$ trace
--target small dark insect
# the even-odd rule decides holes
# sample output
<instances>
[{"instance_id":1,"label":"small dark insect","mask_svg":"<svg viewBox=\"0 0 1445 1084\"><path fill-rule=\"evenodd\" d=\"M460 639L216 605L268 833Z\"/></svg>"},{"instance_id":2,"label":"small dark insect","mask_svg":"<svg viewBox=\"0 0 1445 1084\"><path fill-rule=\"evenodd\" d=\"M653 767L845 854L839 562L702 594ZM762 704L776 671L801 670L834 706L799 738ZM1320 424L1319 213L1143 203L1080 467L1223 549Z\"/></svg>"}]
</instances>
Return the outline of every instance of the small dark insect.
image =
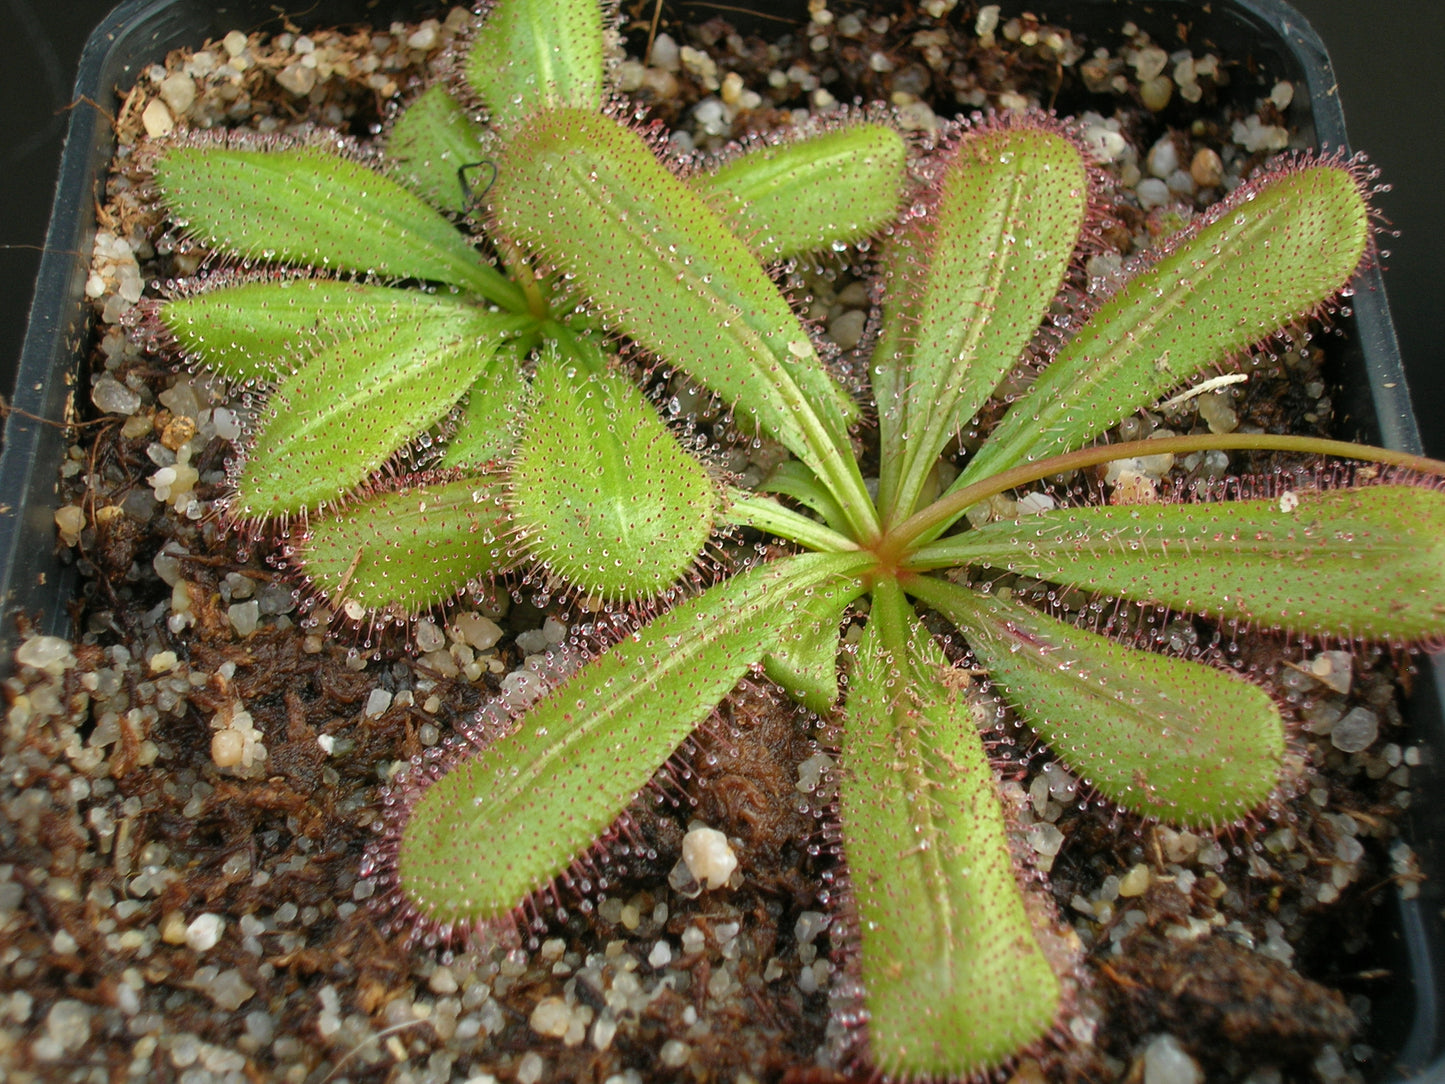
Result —
<instances>
[{"instance_id":1,"label":"small dark insect","mask_svg":"<svg viewBox=\"0 0 1445 1084\"><path fill-rule=\"evenodd\" d=\"M462 164L456 170L468 214L473 212L484 198L497 179L497 171L496 164L488 159L475 162ZM490 175L485 184L479 191L475 191L468 177L469 172L483 169L490 170Z\"/></svg>"}]
</instances>

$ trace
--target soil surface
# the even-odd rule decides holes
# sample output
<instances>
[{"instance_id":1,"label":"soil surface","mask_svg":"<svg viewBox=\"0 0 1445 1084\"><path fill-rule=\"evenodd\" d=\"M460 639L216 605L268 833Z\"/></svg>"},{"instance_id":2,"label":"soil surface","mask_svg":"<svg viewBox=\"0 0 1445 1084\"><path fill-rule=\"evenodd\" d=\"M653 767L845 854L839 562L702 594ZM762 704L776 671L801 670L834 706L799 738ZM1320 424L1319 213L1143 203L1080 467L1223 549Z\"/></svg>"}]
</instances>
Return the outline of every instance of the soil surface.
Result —
<instances>
[{"instance_id":1,"label":"soil surface","mask_svg":"<svg viewBox=\"0 0 1445 1084\"><path fill-rule=\"evenodd\" d=\"M597 882L533 907L537 919L459 953L420 946L365 858L385 818L382 785L460 732L484 705L525 695L524 682L586 619L513 583L412 627L371 634L329 623L294 591L269 540L226 531L215 515L245 400L213 380L180 372L143 332L142 302L209 265L171 231L145 192L144 143L182 130L237 126L282 135L319 123L367 140L445 59L470 19L460 8L428 22L362 30L235 34L149 69L117 101L119 152L104 204L88 294L97 312L91 376L64 476L69 505L57 518L62 556L85 575L73 642L22 638L0 750L0 1064L10 1080L359 1081L838 1081L862 1079L860 1028L848 1024L847 938L840 935L827 725L755 680L738 689L594 854ZM1005 716L993 749L1018 839L1079 957L1069 1006L1053 1036L1000 1074L1015 1081L1343 1081L1381 1076L1389 1057L1371 1047L1373 998L1398 980L1371 956L1372 911L1413 880L1413 855L1394 835L1420 751L1406 744L1396 698L1403 680L1387 652L1342 653L1147 611L1111 608L1093 622L1182 654L1219 656L1272 688L1291 720L1290 783L1271 808L1219 839L1140 822L1093 799ZM858 99L891 101L902 123L927 140L940 118L975 109L1063 104L1111 159L1118 206L1088 273L1106 280L1126 257L1214 199L1290 138L1293 89L1200 41L1153 40L1128 26L1098 41L936 0L891 16L820 5L776 42L734 34L723 21L663 29L649 56L618 63L619 84L698 151ZM1327 337L1300 337L1244 362L1249 380L1125 422L1115 437L1253 426L1270 431L1329 432L1334 418ZM867 267L842 259L787 270L795 296L851 363L868 333ZM693 822L724 830L741 862L727 888L703 893L680 861L681 838ZM1272 468L1266 459L1194 456L1158 486ZM621 22L634 54L647 43L651 11L638 5ZM1107 498L1119 479L1079 479L1069 484Z\"/></svg>"}]
</instances>

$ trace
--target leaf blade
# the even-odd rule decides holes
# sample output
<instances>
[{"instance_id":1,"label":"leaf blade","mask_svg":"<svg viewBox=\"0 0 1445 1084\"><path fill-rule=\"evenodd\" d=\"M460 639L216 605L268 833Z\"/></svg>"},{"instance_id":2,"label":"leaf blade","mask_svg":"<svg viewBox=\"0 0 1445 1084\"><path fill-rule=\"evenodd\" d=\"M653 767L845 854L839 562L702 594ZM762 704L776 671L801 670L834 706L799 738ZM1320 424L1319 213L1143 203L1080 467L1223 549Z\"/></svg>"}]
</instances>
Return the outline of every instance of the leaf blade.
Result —
<instances>
[{"instance_id":1,"label":"leaf blade","mask_svg":"<svg viewBox=\"0 0 1445 1084\"><path fill-rule=\"evenodd\" d=\"M904 231L890 248L884 336L874 354L872 370L883 423L885 445L899 449L880 479L880 502L902 520L917 509L925 479L949 439L978 409L1023 353L1058 292L1080 236L1088 206L1089 174L1076 142L1036 118L1014 122L997 121L966 134L952 153L933 214Z\"/></svg>"},{"instance_id":2,"label":"leaf blade","mask_svg":"<svg viewBox=\"0 0 1445 1084\"><path fill-rule=\"evenodd\" d=\"M895 216L905 180L906 146L896 130L881 124L856 124L810 137L756 148L710 171L691 175L686 182L709 202L761 260L774 260L861 240L882 228Z\"/></svg>"},{"instance_id":3,"label":"leaf blade","mask_svg":"<svg viewBox=\"0 0 1445 1084\"><path fill-rule=\"evenodd\" d=\"M802 604L795 626L763 660L764 669L769 678L784 689L791 697L818 714L830 712L837 703L839 692L837 661L840 625L849 606L864 594L862 581L850 580L817 591Z\"/></svg>"},{"instance_id":4,"label":"leaf blade","mask_svg":"<svg viewBox=\"0 0 1445 1084\"><path fill-rule=\"evenodd\" d=\"M1336 295L1357 271L1370 243L1369 210L1357 180L1348 167L1328 160L1284 168L1239 192L1177 238L1165 256L1129 281L1095 313L1055 357L1026 395L1017 401L954 485L958 488L1024 461L1078 448L1116 422L1211 365L1262 341Z\"/></svg>"},{"instance_id":5,"label":"leaf blade","mask_svg":"<svg viewBox=\"0 0 1445 1084\"><path fill-rule=\"evenodd\" d=\"M520 369L526 354L525 340L510 340L501 344L493 362L468 391L468 398L458 417L456 428L449 438L438 467L475 469L510 460L516 451L521 419L525 416L529 386Z\"/></svg>"},{"instance_id":6,"label":"leaf blade","mask_svg":"<svg viewBox=\"0 0 1445 1084\"><path fill-rule=\"evenodd\" d=\"M294 354L312 354L341 340L394 323L414 323L455 319L476 306L467 298L327 279L296 279L229 286L164 302L158 317L189 358L234 382L275 381L289 371Z\"/></svg>"},{"instance_id":7,"label":"leaf blade","mask_svg":"<svg viewBox=\"0 0 1445 1084\"><path fill-rule=\"evenodd\" d=\"M703 465L682 447L632 381L619 372L586 372L551 349L544 351L533 378L531 411L511 469L512 507L521 536L531 555L570 584L607 599L649 597L670 588L694 566L710 536L721 497ZM588 449L585 457L575 455L578 448Z\"/></svg>"},{"instance_id":8,"label":"leaf blade","mask_svg":"<svg viewBox=\"0 0 1445 1084\"><path fill-rule=\"evenodd\" d=\"M1445 495L1425 487L1383 484L1332 490L1299 490L1268 500L1056 509L1012 523L996 523L943 540L918 552L919 568L975 563L1138 601L1163 603L1179 611L1240 620L1297 633L1417 642L1445 633Z\"/></svg>"},{"instance_id":9,"label":"leaf blade","mask_svg":"<svg viewBox=\"0 0 1445 1084\"><path fill-rule=\"evenodd\" d=\"M803 554L742 574L682 604L610 649L544 698L524 718L519 729L457 766L421 794L403 830L396 862L401 888L413 908L439 923L502 919L527 895L558 874L603 831L686 736L777 639L805 591L857 573L860 557Z\"/></svg>"},{"instance_id":10,"label":"leaf blade","mask_svg":"<svg viewBox=\"0 0 1445 1084\"><path fill-rule=\"evenodd\" d=\"M506 126L518 123L537 111L565 106L596 112L602 108L604 92L604 32L601 6L593 0L549 0L548 4L504 3L494 4L475 39L464 66L463 76L484 102L492 125Z\"/></svg>"},{"instance_id":11,"label":"leaf blade","mask_svg":"<svg viewBox=\"0 0 1445 1084\"><path fill-rule=\"evenodd\" d=\"M154 175L169 209L207 243L244 256L309 265L320 268L444 282L470 290L515 312L527 311L519 289L488 263L441 213L393 180L361 164L311 146L279 151L254 151L200 146L169 148L157 162Z\"/></svg>"},{"instance_id":12,"label":"leaf blade","mask_svg":"<svg viewBox=\"0 0 1445 1084\"><path fill-rule=\"evenodd\" d=\"M840 795L845 852L858 908L871 1060L884 1072L904 1077L962 1077L991 1069L1049 1030L1061 1001L1061 986L1036 936L1017 881L993 775L978 730L976 709L941 682L951 668L929 635L912 618L897 589L877 592L851 680L842 742L843 764L851 776Z\"/></svg>"},{"instance_id":13,"label":"leaf blade","mask_svg":"<svg viewBox=\"0 0 1445 1084\"><path fill-rule=\"evenodd\" d=\"M473 121L442 84L429 88L406 106L387 133L385 152L403 181L426 202L455 214L467 214L475 198L470 185L473 176L484 184L490 172L483 167L483 143L487 136L486 129Z\"/></svg>"},{"instance_id":14,"label":"leaf blade","mask_svg":"<svg viewBox=\"0 0 1445 1084\"><path fill-rule=\"evenodd\" d=\"M1266 692L1230 674L1196 663L1141 651L1046 616L998 594L985 595L933 577L917 577L907 588L952 621L1020 715L1070 768L1112 800L1129 809L1172 822L1207 828L1234 822L1265 803L1277 784L1284 756L1283 723Z\"/></svg>"},{"instance_id":15,"label":"leaf blade","mask_svg":"<svg viewBox=\"0 0 1445 1084\"><path fill-rule=\"evenodd\" d=\"M366 478L403 445L443 417L489 365L500 343L513 331L516 319L475 309L452 320L437 320L421 325L387 325L339 343L297 363L295 370L279 383L267 401L236 480L236 492L229 512L238 518L259 519L297 515L335 501Z\"/></svg>"},{"instance_id":16,"label":"leaf blade","mask_svg":"<svg viewBox=\"0 0 1445 1084\"><path fill-rule=\"evenodd\" d=\"M455 477L448 473L415 478L318 516L310 516L304 529L289 539L290 558L312 588L325 597L329 605L358 621L368 613L390 619L408 618L438 605L507 565L510 551L502 539L507 519L503 482L495 477Z\"/></svg>"}]
</instances>

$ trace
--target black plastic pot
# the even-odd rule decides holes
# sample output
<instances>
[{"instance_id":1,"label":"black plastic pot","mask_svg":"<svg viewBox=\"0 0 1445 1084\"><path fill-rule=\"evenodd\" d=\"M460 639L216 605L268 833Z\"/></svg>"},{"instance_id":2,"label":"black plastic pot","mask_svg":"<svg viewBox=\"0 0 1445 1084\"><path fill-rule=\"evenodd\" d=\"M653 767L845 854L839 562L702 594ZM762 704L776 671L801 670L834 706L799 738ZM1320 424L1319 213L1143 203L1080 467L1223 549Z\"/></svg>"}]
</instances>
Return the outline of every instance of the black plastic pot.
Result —
<instances>
[{"instance_id":1,"label":"black plastic pot","mask_svg":"<svg viewBox=\"0 0 1445 1084\"><path fill-rule=\"evenodd\" d=\"M89 404L85 360L91 325L83 291L96 227L93 212L114 147L110 126L96 109L72 110L56 197L21 360L12 414L6 419L0 467L0 675L8 672L19 628L66 635L75 579L56 553L57 478L68 440L61 428L31 418L72 419ZM1308 95L1308 116L1300 93L1291 114L1304 145L1333 148L1346 145L1343 115L1326 49L1304 19L1279 0L1076 0L1057 0L1042 7L1048 20L1100 41L1114 41L1118 26L1131 19L1165 45L1177 41L1176 26L1187 23L1191 46L1206 43L1240 66L1230 91L1246 106L1269 89L1265 80L1288 79ZM1445 808L1431 800L1436 775L1428 764L1414 772L1415 801L1408 830L1427 877L1417 900L1398 899L1391 924L1377 938L1382 958L1371 962L1397 978L1368 987L1375 1011L1369 1041L1382 1051L1383 1078L1445 1080L1445 927L1440 914L1445 898ZM272 0L132 0L119 6L92 35L82 57L74 98L107 103L143 69L178 46L196 46L235 27L281 26ZM1344 334L1328 342L1342 390L1334 397L1346 416L1345 434L1400 450L1421 450L1379 273L1368 272L1341 323ZM1445 657L1423 660L1407 713L1411 740L1438 755L1445 750ZM428 13L437 6L414 0L312 0L302 13L287 16L294 26L311 27L364 21L375 25ZM763 3L774 10L804 10L802 3ZM1024 5L1003 4L1005 18Z\"/></svg>"}]
</instances>

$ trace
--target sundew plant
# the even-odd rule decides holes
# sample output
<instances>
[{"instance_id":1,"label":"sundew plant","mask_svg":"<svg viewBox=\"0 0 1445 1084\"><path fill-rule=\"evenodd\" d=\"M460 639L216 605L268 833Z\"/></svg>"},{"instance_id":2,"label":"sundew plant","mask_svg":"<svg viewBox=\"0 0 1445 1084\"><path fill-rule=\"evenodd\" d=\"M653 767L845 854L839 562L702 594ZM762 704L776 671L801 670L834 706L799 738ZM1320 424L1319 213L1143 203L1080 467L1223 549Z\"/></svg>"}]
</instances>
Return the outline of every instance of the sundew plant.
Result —
<instances>
[{"instance_id":1,"label":"sundew plant","mask_svg":"<svg viewBox=\"0 0 1445 1084\"><path fill-rule=\"evenodd\" d=\"M500 0L477 33L454 88L428 90L396 123L382 155L192 142L162 150L154 167L161 198L194 235L222 251L290 265L287 271L176 297L158 317L194 361L265 390L229 502L237 523L279 525L292 561L330 608L363 620L407 618L496 571L522 565L601 610L625 611L627 628L494 738L411 772L391 830L367 862L389 885L382 904L448 945L546 909L527 900L553 900L634 797L741 679L764 674L835 723L842 769L837 806L871 1066L897 1078L955 1079L996 1067L1050 1032L1066 1000L1065 978L1016 863L984 741L994 718L971 689L982 674L1055 756L1105 800L1142 816L1206 831L1239 823L1264 807L1281 783L1287 730L1269 693L1223 666L1145 649L1028 603L1016 577L1224 623L1340 642L1416 643L1445 635L1445 495L1419 480L1445 468L1407 456L1315 439L1233 434L1098 445L1117 423L1329 305L1370 256L1372 224L1361 167L1337 156L1299 156L1267 169L1134 266L1113 293L1080 307L1067 289L1108 201L1070 127L1038 113L959 121L935 148L909 148L880 112L701 167L672 164L632 108L607 94L604 20L592 0ZM1357 484L1287 481L1256 500L1202 493L1127 505L1034 499L1032 515L969 517L1001 495L1129 456L1234 448L1277 449L1383 463ZM780 258L881 236L882 315L863 403L838 381L767 268ZM730 485L638 387L639 359L695 380L789 457L757 491ZM973 453L958 460L957 436L1021 364L1038 373ZM710 546L748 531L772 540L765 557L727 563ZM862 624L862 636L842 651L841 629Z\"/></svg>"}]
</instances>

